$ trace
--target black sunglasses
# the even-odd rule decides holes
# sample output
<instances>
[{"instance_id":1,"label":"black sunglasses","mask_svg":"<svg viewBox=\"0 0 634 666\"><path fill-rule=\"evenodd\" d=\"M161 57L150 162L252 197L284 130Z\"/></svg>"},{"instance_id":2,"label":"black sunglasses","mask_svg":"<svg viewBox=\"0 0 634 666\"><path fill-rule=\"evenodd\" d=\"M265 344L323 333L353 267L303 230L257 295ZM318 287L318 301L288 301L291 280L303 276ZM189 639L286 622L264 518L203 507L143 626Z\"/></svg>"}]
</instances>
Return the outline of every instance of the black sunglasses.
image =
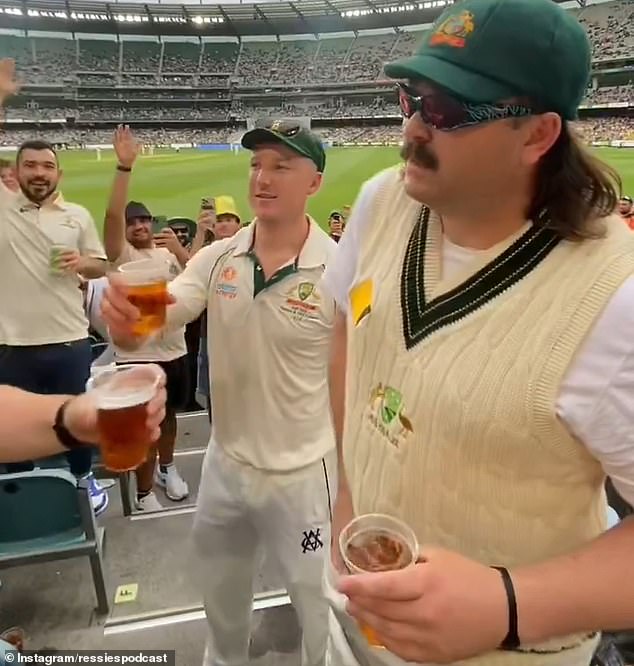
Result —
<instances>
[{"instance_id":1,"label":"black sunglasses","mask_svg":"<svg viewBox=\"0 0 634 666\"><path fill-rule=\"evenodd\" d=\"M302 126L296 122L290 121L276 120L262 125L262 128L284 137L290 138L298 134L302 130Z\"/></svg>"},{"instance_id":2,"label":"black sunglasses","mask_svg":"<svg viewBox=\"0 0 634 666\"><path fill-rule=\"evenodd\" d=\"M535 113L534 109L521 104L489 103L472 103L464 101L443 92L436 92L425 95L418 95L409 85L402 83L398 83L398 95L399 105L403 116L408 119L418 112L424 123L438 130L445 131L451 131L470 126L504 119L526 117Z\"/></svg>"}]
</instances>

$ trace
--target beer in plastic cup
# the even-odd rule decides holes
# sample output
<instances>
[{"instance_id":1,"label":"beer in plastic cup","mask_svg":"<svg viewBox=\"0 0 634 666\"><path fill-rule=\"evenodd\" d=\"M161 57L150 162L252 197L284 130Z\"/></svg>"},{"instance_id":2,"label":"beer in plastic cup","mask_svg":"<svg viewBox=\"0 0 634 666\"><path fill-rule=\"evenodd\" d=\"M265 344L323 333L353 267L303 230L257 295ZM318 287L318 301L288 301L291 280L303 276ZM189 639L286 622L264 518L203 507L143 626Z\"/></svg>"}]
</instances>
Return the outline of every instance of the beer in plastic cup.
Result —
<instances>
[{"instance_id":1,"label":"beer in plastic cup","mask_svg":"<svg viewBox=\"0 0 634 666\"><path fill-rule=\"evenodd\" d=\"M408 525L396 518L383 514L365 514L353 519L340 533L339 546L343 561L350 574L373 573L400 570L416 563L418 550L417 539L413 531ZM376 647L383 647L374 629L360 622L360 628L370 645Z\"/></svg>"},{"instance_id":2,"label":"beer in plastic cup","mask_svg":"<svg viewBox=\"0 0 634 666\"><path fill-rule=\"evenodd\" d=\"M147 414L146 409L148 403L153 397L159 384L159 375L154 367L146 364L129 364L119 366L99 374L91 380L91 389L94 393L97 409L97 425L100 437L101 452L104 464L108 469L121 472L135 469L146 460L150 448L153 444L151 434L146 425Z\"/></svg>"},{"instance_id":3,"label":"beer in plastic cup","mask_svg":"<svg viewBox=\"0 0 634 666\"><path fill-rule=\"evenodd\" d=\"M49 267L51 275L59 276L64 275L65 271L60 268L61 259L61 255L66 252L70 251L69 247L59 244L53 244L50 249L49 258Z\"/></svg>"},{"instance_id":4,"label":"beer in plastic cup","mask_svg":"<svg viewBox=\"0 0 634 666\"><path fill-rule=\"evenodd\" d=\"M133 329L133 333L140 336L146 336L157 332L165 325L166 315L166 307L168 302L167 283L169 275L169 264L164 260L151 258L126 263L119 266L119 273L128 288L128 300L139 309L141 316Z\"/></svg>"}]
</instances>

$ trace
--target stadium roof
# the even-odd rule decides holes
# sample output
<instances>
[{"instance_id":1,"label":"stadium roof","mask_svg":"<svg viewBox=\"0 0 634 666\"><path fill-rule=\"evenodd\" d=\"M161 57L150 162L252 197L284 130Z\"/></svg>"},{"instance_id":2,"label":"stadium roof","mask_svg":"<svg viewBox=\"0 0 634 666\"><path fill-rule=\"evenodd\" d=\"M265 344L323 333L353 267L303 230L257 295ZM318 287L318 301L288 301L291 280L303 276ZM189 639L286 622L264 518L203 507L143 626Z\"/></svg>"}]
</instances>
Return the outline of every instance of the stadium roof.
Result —
<instances>
[{"instance_id":1,"label":"stadium roof","mask_svg":"<svg viewBox=\"0 0 634 666\"><path fill-rule=\"evenodd\" d=\"M182 4L133 0L105 2L100 0L0 0L0 28L27 31L55 31L125 35L194 36L203 37L236 37L261 35L316 34L356 31L380 28L392 28L396 31L399 26L418 25L432 22L451 0L288 0L244 2L236 0L215 4L201 0L186 0Z\"/></svg>"}]
</instances>

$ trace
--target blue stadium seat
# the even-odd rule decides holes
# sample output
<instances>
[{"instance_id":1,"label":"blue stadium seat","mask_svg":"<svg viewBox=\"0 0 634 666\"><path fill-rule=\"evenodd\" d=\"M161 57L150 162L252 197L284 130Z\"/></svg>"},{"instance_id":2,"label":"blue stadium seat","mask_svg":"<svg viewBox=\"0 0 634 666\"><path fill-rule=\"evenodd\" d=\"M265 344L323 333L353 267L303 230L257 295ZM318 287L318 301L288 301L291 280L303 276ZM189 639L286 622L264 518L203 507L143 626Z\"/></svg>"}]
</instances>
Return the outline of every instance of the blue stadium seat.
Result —
<instances>
[{"instance_id":1,"label":"blue stadium seat","mask_svg":"<svg viewBox=\"0 0 634 666\"><path fill-rule=\"evenodd\" d=\"M0 639L0 666L7 666L11 663L18 663L15 654L17 651L15 647L5 641ZM12 656L9 663L5 658L5 655L10 652Z\"/></svg>"},{"instance_id":2,"label":"blue stadium seat","mask_svg":"<svg viewBox=\"0 0 634 666\"><path fill-rule=\"evenodd\" d=\"M0 515L2 519L2 528L0 532L0 569L27 564L85 556L89 557L97 600L97 611L105 615L109 611L102 557L104 529L96 527L86 484L64 470L38 470L30 472L4 475L0 477Z\"/></svg>"}]
</instances>

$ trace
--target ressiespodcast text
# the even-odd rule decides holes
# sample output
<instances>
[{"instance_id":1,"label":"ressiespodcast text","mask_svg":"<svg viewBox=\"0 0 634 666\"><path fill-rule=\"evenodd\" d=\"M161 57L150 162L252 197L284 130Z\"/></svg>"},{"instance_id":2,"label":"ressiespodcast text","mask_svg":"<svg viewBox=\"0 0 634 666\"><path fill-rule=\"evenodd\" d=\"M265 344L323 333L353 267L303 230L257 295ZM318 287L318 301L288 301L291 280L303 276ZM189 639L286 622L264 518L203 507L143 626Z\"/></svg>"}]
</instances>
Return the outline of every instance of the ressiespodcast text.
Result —
<instances>
[{"instance_id":1,"label":"ressiespodcast text","mask_svg":"<svg viewBox=\"0 0 634 666\"><path fill-rule=\"evenodd\" d=\"M52 654L41 654L27 651L23 652L11 651L4 654L4 660L8 666L23 664L42 664L48 666L59 664L159 664L170 666L175 666L175 651L85 651L57 651Z\"/></svg>"}]
</instances>

